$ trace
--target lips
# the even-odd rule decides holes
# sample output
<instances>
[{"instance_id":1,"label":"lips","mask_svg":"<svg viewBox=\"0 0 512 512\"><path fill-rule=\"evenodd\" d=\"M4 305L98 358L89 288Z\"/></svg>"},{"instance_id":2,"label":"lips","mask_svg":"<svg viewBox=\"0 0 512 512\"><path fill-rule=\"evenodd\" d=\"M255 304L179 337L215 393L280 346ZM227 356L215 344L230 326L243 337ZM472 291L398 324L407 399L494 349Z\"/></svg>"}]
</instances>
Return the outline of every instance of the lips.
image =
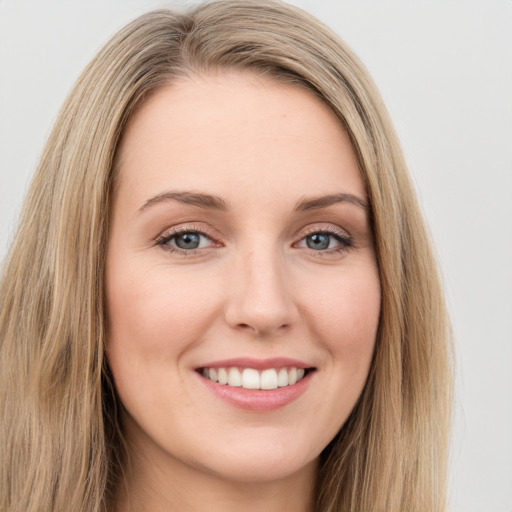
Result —
<instances>
[{"instance_id":1,"label":"lips","mask_svg":"<svg viewBox=\"0 0 512 512\"><path fill-rule=\"evenodd\" d=\"M217 396L233 405L246 410L263 411L270 411L284 406L296 399L307 389L315 368L303 362L286 358L259 360L243 358L212 362L196 368L196 372L200 375L207 388Z\"/></svg>"}]
</instances>

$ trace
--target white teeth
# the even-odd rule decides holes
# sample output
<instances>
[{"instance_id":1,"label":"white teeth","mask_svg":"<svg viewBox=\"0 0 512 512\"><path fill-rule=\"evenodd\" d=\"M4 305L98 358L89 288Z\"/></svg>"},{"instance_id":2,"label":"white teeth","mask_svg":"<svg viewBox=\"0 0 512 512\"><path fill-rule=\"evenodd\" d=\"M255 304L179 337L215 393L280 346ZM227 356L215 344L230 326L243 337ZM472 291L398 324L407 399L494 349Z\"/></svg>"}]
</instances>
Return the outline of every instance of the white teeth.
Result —
<instances>
[{"instance_id":1,"label":"white teeth","mask_svg":"<svg viewBox=\"0 0 512 512\"><path fill-rule=\"evenodd\" d=\"M228 374L225 368L219 368L217 374L218 372L218 383L224 385L228 383Z\"/></svg>"},{"instance_id":2,"label":"white teeth","mask_svg":"<svg viewBox=\"0 0 512 512\"><path fill-rule=\"evenodd\" d=\"M278 380L277 373L275 369L268 369L261 372L261 389L276 389L278 386Z\"/></svg>"},{"instance_id":3,"label":"white teeth","mask_svg":"<svg viewBox=\"0 0 512 512\"><path fill-rule=\"evenodd\" d=\"M240 387L253 390L257 389L270 390L295 384L303 378L305 374L305 369L293 367L279 369L271 368L260 371L250 368L240 369L236 367L230 367L228 368L203 368L201 372L204 377L212 381L224 385L228 385L232 387Z\"/></svg>"},{"instance_id":4,"label":"white teeth","mask_svg":"<svg viewBox=\"0 0 512 512\"><path fill-rule=\"evenodd\" d=\"M260 389L260 376L258 371L250 368L245 368L242 373L242 386L246 389Z\"/></svg>"},{"instance_id":5,"label":"white teeth","mask_svg":"<svg viewBox=\"0 0 512 512\"><path fill-rule=\"evenodd\" d=\"M238 368L230 368L228 372L228 385L234 387L238 387L242 386L242 376Z\"/></svg>"},{"instance_id":6,"label":"white teeth","mask_svg":"<svg viewBox=\"0 0 512 512\"><path fill-rule=\"evenodd\" d=\"M278 379L278 385L279 387L283 387L288 386L289 383L288 378L288 372L286 368L282 368L279 370Z\"/></svg>"}]
</instances>

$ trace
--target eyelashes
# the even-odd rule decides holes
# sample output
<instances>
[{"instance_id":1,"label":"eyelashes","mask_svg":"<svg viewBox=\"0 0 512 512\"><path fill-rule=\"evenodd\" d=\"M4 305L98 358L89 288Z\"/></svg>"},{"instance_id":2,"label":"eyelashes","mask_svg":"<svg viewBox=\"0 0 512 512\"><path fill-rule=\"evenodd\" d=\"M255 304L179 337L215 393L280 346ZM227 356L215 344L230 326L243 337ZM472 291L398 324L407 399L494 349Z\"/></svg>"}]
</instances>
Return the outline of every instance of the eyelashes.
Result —
<instances>
[{"instance_id":1,"label":"eyelashes","mask_svg":"<svg viewBox=\"0 0 512 512\"><path fill-rule=\"evenodd\" d=\"M329 229L320 229L313 227L308 230L299 241L292 245L295 247L304 247L312 250L316 252L337 252L349 249L353 247L353 239L347 234L338 229L333 228Z\"/></svg>"},{"instance_id":2,"label":"eyelashes","mask_svg":"<svg viewBox=\"0 0 512 512\"><path fill-rule=\"evenodd\" d=\"M185 256L203 253L215 248L223 247L224 245L216 239L214 235L205 229L192 226L181 226L171 230L159 238L156 242L163 250ZM350 235L336 226L329 226L328 228L324 226L313 226L301 233L300 239L290 245L294 248L302 248L313 254L318 256L339 255L339 253L347 251L354 247L354 240Z\"/></svg>"},{"instance_id":3,"label":"eyelashes","mask_svg":"<svg viewBox=\"0 0 512 512\"><path fill-rule=\"evenodd\" d=\"M157 241L157 245L161 246L164 250L171 252L175 252L183 254L197 253L199 251L213 247L222 247L222 244L214 240L213 236L205 230L192 227L179 227L174 229L161 237Z\"/></svg>"}]
</instances>

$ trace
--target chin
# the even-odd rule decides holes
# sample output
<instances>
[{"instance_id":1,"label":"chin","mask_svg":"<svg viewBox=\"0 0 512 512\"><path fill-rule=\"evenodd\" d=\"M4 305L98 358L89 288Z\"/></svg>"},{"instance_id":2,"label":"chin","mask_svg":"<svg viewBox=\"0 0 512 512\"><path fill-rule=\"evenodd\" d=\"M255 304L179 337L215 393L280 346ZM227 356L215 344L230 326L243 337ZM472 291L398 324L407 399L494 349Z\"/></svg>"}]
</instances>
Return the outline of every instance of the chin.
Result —
<instances>
[{"instance_id":1,"label":"chin","mask_svg":"<svg viewBox=\"0 0 512 512\"><path fill-rule=\"evenodd\" d=\"M241 483L265 483L282 480L302 472L308 475L315 472L321 448L311 450L310 441L300 442L300 438L288 435L273 440L267 436L262 435L260 439L245 438L239 443L234 442L215 453L210 453L209 460L203 455L199 464L204 470L225 480Z\"/></svg>"},{"instance_id":2,"label":"chin","mask_svg":"<svg viewBox=\"0 0 512 512\"><path fill-rule=\"evenodd\" d=\"M209 473L223 480L243 484L267 484L270 482L278 482L301 473L305 475L310 475L316 471L318 456L310 461L304 460L298 457L295 458L285 457L280 458L263 455L257 458L238 460L225 459L222 464L211 465L209 469Z\"/></svg>"}]
</instances>

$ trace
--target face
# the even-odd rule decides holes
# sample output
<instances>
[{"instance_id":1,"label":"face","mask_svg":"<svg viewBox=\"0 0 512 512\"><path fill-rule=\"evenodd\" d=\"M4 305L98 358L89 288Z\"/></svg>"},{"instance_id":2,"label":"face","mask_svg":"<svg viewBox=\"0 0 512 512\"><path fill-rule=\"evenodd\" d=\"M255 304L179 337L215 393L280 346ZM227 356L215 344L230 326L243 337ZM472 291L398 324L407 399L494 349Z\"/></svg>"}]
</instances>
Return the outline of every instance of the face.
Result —
<instances>
[{"instance_id":1,"label":"face","mask_svg":"<svg viewBox=\"0 0 512 512\"><path fill-rule=\"evenodd\" d=\"M320 453L346 421L364 387L374 348L380 308L380 287L363 184L350 140L332 113L316 97L301 88L241 73L183 80L160 90L137 111L126 129L120 149L118 186L113 201L106 276L109 329L107 355L121 403L128 444L135 451L144 452L153 464L209 474L230 481L261 482L297 474L313 466Z\"/></svg>"}]
</instances>

